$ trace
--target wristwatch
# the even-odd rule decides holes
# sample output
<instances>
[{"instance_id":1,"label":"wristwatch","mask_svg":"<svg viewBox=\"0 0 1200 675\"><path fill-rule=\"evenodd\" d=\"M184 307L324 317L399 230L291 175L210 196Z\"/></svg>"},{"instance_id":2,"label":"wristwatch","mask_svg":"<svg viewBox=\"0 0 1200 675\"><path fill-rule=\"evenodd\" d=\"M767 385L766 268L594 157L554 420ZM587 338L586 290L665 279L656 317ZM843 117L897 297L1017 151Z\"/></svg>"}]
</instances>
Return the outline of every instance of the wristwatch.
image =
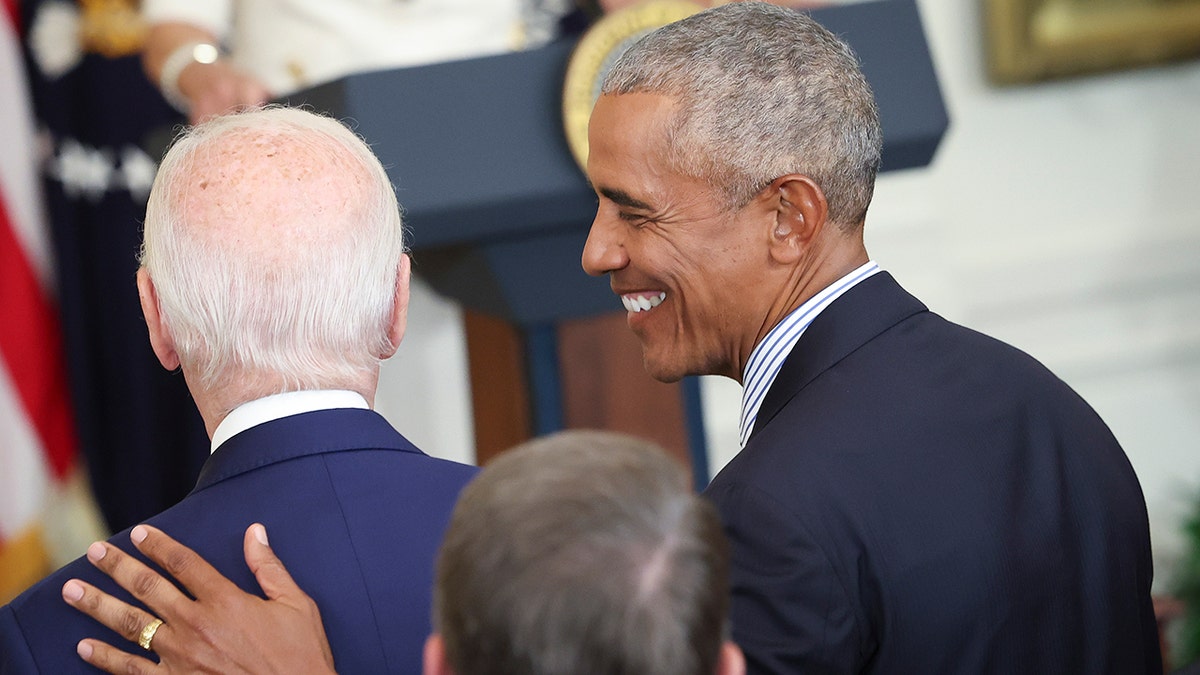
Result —
<instances>
[{"instance_id":1,"label":"wristwatch","mask_svg":"<svg viewBox=\"0 0 1200 675\"><path fill-rule=\"evenodd\" d=\"M193 63L212 64L220 58L220 49L215 45L208 42L193 41L182 44L171 52L164 61L160 72L158 84L161 92L165 99L175 108L181 112L186 113L190 107L189 103L179 88L179 79L184 69Z\"/></svg>"}]
</instances>

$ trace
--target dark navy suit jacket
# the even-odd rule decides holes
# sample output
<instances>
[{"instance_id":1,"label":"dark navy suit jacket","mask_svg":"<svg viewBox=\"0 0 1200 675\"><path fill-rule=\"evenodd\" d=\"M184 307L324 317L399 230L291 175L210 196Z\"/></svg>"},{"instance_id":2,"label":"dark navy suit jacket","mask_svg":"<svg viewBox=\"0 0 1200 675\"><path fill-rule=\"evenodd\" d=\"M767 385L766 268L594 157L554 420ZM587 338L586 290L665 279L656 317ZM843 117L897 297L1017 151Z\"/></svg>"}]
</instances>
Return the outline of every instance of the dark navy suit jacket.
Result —
<instances>
[{"instance_id":1,"label":"dark navy suit jacket","mask_svg":"<svg viewBox=\"0 0 1200 675\"><path fill-rule=\"evenodd\" d=\"M1147 514L1139 483L1124 452L1099 416L1071 389L1026 353L936 316L884 272L863 281L825 309L801 337L766 396L750 441L705 491L720 511L733 545L733 633L754 673L915 673L1128 674L1162 672L1150 592L1152 573Z\"/></svg>"},{"instance_id":2,"label":"dark navy suit jacket","mask_svg":"<svg viewBox=\"0 0 1200 675\"><path fill-rule=\"evenodd\" d=\"M180 503L147 521L193 548L244 589L261 594L242 557L242 539L247 526L256 521L266 524L272 545L298 583L319 605L339 673L420 673L423 642L430 632L431 589L436 551L460 488L475 474L476 468L425 456L377 414L369 410L341 409L312 412L279 419L245 430L226 441L205 464L195 490ZM136 653L141 650L67 605L61 598L61 587L68 578L79 577L127 601L132 599L82 558L57 571L0 610L0 674L96 672L75 654L75 644L83 637L97 637ZM112 538L112 543L127 551L132 551L127 530Z\"/></svg>"}]
</instances>

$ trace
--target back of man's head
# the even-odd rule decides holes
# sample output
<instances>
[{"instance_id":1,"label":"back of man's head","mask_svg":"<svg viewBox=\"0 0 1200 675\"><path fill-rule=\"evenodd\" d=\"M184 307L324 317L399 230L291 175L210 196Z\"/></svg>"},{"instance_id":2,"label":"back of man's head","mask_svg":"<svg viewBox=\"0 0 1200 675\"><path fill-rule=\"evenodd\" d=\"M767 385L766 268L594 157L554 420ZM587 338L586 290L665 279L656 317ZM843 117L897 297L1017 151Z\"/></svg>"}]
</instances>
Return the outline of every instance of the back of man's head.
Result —
<instances>
[{"instance_id":1,"label":"back of man's head","mask_svg":"<svg viewBox=\"0 0 1200 675\"><path fill-rule=\"evenodd\" d=\"M190 384L212 389L256 380L277 391L345 386L376 370L380 359L390 354L389 323L393 318L403 247L401 219L394 191L382 166L364 142L338 121L297 109L276 107L213 118L181 134L163 159L148 202L141 262L152 281L159 311Z\"/></svg>"},{"instance_id":2,"label":"back of man's head","mask_svg":"<svg viewBox=\"0 0 1200 675\"><path fill-rule=\"evenodd\" d=\"M621 435L598 432L565 432L517 447L494 460L461 494L440 552L434 598L435 646L426 653L427 672L437 672L430 661L445 663L458 675L525 673L530 675L640 673L695 675L741 666L740 652L725 640L728 599L728 549L714 507L693 493L681 468L652 444Z\"/></svg>"}]
</instances>

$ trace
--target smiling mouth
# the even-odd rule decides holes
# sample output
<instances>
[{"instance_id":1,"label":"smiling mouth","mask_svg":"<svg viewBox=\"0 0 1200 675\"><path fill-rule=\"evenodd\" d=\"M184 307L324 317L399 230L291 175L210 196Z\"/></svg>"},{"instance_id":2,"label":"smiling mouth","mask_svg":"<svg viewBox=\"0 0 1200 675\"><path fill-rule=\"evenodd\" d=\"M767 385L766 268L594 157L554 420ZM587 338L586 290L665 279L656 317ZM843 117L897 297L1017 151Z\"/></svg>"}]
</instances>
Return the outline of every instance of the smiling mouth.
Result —
<instances>
[{"instance_id":1,"label":"smiling mouth","mask_svg":"<svg viewBox=\"0 0 1200 675\"><path fill-rule=\"evenodd\" d=\"M666 297L666 292L659 292L655 293L634 293L621 295L622 302L627 311L634 313L647 311L661 304Z\"/></svg>"}]
</instances>

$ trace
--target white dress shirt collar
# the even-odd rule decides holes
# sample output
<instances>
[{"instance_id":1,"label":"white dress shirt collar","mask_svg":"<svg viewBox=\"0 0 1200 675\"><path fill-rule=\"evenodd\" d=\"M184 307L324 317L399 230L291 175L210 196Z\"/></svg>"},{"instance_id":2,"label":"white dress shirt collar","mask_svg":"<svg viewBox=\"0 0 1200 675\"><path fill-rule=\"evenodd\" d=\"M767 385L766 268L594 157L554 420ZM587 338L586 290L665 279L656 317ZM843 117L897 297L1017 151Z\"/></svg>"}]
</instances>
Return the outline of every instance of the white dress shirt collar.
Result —
<instances>
[{"instance_id":1,"label":"white dress shirt collar","mask_svg":"<svg viewBox=\"0 0 1200 675\"><path fill-rule=\"evenodd\" d=\"M285 417L317 410L347 408L370 409L366 399L359 393L346 390L307 390L282 393L258 399L242 404L229 413L218 425L213 434L211 442L211 452L215 452L220 445L233 436L254 426Z\"/></svg>"}]
</instances>

